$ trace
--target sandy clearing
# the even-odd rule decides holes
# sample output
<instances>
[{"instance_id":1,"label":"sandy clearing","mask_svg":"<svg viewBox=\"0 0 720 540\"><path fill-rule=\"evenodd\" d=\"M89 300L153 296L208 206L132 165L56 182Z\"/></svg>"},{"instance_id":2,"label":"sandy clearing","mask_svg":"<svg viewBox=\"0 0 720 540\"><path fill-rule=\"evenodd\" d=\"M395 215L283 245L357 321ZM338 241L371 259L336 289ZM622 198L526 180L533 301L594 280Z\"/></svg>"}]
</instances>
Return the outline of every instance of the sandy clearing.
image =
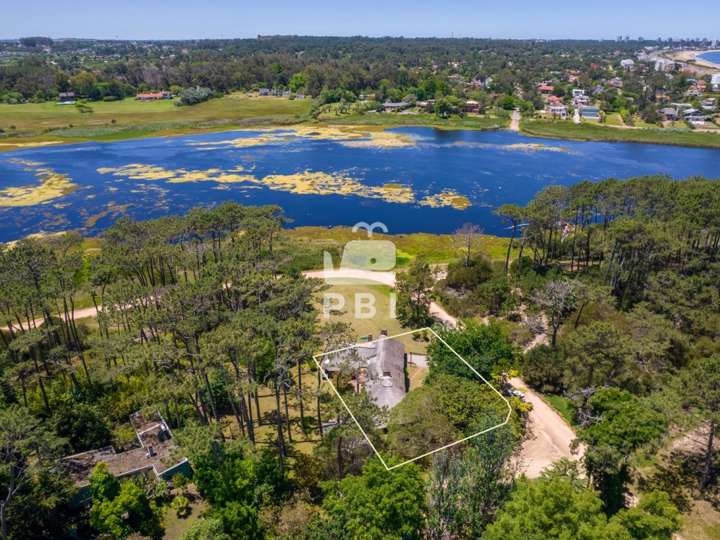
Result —
<instances>
[{"instance_id":1,"label":"sandy clearing","mask_svg":"<svg viewBox=\"0 0 720 540\"><path fill-rule=\"evenodd\" d=\"M512 112L511 116L511 120L509 128L512 131L519 132L520 130L521 113L516 110Z\"/></svg>"}]
</instances>

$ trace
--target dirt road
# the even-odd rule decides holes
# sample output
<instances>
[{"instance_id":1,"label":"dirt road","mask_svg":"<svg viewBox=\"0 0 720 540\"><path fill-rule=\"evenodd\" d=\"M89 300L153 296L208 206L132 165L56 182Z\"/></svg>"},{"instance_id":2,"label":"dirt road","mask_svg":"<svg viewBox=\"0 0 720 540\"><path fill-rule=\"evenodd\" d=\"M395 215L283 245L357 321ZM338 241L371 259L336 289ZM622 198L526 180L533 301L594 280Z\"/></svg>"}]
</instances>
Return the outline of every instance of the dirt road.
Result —
<instances>
[{"instance_id":1,"label":"dirt road","mask_svg":"<svg viewBox=\"0 0 720 540\"><path fill-rule=\"evenodd\" d=\"M529 478L537 478L547 468L560 459L579 460L584 454L585 449L581 445L574 454L571 449L571 444L576 436L570 425L535 392L526 386L520 378L514 378L509 381L514 387L524 393L526 402L531 403L533 407L528 419L528 434L517 457L518 472L523 473Z\"/></svg>"},{"instance_id":2,"label":"dirt road","mask_svg":"<svg viewBox=\"0 0 720 540\"><path fill-rule=\"evenodd\" d=\"M529 478L536 478L547 468L555 462L563 458L578 460L584 455L584 447L579 447L574 454L571 450L571 445L576 436L570 425L535 392L531 389L519 378L509 380L513 387L524 393L526 401L534 406L528 416L528 435L522 445L517 457L518 474L524 474ZM379 283L391 286L395 285L395 272L378 272L358 270L341 269L328 271L305 272L306 277L326 279L331 283L335 280L350 279ZM450 327L457 328L457 320L438 305L432 302L430 309L432 315ZM547 334L543 333L536 336L525 349L525 353L534 347L548 342Z\"/></svg>"},{"instance_id":3,"label":"dirt road","mask_svg":"<svg viewBox=\"0 0 720 540\"><path fill-rule=\"evenodd\" d=\"M509 128L512 131L519 132L520 130L521 113L516 110L512 112L511 116L511 120Z\"/></svg>"},{"instance_id":4,"label":"dirt road","mask_svg":"<svg viewBox=\"0 0 720 540\"><path fill-rule=\"evenodd\" d=\"M85 318L92 318L97 317L97 312L95 307L90 307L86 308L78 309L74 311L74 319L77 320ZM23 321L24 328L35 327L42 325L45 319L39 318L32 321L32 325L29 321ZM17 321L12 321L12 330L19 330L20 328ZM65 320L64 314L58 314L56 315L52 315ZM9 329L10 325L5 326Z\"/></svg>"}]
</instances>

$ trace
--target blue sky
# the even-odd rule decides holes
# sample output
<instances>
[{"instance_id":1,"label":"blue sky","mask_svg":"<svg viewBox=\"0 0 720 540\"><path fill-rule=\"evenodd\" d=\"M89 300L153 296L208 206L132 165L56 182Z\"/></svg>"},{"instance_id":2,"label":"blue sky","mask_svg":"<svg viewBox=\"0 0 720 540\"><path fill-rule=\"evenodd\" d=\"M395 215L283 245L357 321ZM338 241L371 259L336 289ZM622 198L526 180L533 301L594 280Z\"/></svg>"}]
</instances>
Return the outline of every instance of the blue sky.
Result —
<instances>
[{"instance_id":1,"label":"blue sky","mask_svg":"<svg viewBox=\"0 0 720 540\"><path fill-rule=\"evenodd\" d=\"M720 0L691 0L685 3L674 0L604 0L600 2L584 0L367 0L343 1L333 0L124 0L109 2L94 0L32 0L8 2L0 10L0 39L34 35L134 39L148 39L254 37L258 34L437 36L503 37L518 38L613 38L619 35L653 37L707 37L720 40Z\"/></svg>"}]
</instances>

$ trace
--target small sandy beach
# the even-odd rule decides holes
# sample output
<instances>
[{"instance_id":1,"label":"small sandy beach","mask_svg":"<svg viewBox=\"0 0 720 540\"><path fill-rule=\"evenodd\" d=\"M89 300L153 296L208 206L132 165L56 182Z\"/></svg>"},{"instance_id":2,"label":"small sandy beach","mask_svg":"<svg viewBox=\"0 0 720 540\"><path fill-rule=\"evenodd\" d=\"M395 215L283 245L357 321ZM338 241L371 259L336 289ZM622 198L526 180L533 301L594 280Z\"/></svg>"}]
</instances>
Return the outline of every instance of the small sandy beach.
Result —
<instances>
[{"instance_id":1,"label":"small sandy beach","mask_svg":"<svg viewBox=\"0 0 720 540\"><path fill-rule=\"evenodd\" d=\"M697 72L703 74L709 74L720 73L720 64L715 64L699 57L701 55L710 52L714 52L716 51L698 50L670 51L662 55L676 61L683 62L687 62L690 67Z\"/></svg>"}]
</instances>

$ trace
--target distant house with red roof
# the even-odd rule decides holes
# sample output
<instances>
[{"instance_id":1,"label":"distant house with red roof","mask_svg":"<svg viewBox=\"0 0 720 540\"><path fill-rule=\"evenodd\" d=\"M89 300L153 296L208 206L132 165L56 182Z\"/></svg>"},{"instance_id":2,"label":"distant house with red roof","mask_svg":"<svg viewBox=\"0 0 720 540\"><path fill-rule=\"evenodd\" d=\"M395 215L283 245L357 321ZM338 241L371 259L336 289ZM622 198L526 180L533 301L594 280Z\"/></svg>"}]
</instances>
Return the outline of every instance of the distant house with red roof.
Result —
<instances>
[{"instance_id":1,"label":"distant house with red roof","mask_svg":"<svg viewBox=\"0 0 720 540\"><path fill-rule=\"evenodd\" d=\"M554 86L547 84L542 84L538 86L538 91L542 94L548 94L554 91Z\"/></svg>"},{"instance_id":2,"label":"distant house with red roof","mask_svg":"<svg viewBox=\"0 0 720 540\"><path fill-rule=\"evenodd\" d=\"M159 92L154 92L138 93L134 99L142 101L147 101L167 99L172 99L172 93L168 91L161 91Z\"/></svg>"}]
</instances>

